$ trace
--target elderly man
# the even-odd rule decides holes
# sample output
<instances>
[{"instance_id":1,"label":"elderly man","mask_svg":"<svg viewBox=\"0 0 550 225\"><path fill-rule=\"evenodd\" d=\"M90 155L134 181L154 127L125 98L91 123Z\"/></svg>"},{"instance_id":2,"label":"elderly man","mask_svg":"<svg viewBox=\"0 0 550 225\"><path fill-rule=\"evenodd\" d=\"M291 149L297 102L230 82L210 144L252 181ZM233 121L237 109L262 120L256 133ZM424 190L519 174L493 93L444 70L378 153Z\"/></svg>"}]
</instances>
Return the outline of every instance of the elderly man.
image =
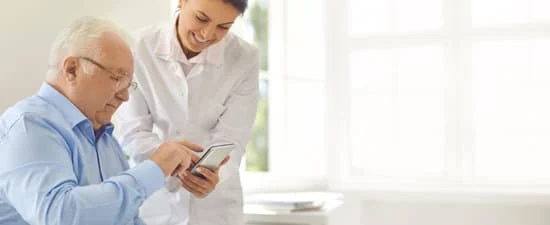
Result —
<instances>
[{"instance_id":1,"label":"elderly man","mask_svg":"<svg viewBox=\"0 0 550 225\"><path fill-rule=\"evenodd\" d=\"M130 169L118 143L112 135L113 127L110 123L111 117L120 104L128 100L129 92L136 86L132 81L133 61L130 49L124 39L125 35L115 26L103 20L87 17L78 20L60 33L52 47L46 81L35 96L25 99L7 110L0 118L0 224L20 225L63 224L95 224L100 225L143 224L138 218L138 210L145 199L163 186L165 177L179 172L181 168L186 168L198 157L191 151L201 151L201 147L185 142L168 142L161 145L149 159Z\"/></svg>"}]
</instances>

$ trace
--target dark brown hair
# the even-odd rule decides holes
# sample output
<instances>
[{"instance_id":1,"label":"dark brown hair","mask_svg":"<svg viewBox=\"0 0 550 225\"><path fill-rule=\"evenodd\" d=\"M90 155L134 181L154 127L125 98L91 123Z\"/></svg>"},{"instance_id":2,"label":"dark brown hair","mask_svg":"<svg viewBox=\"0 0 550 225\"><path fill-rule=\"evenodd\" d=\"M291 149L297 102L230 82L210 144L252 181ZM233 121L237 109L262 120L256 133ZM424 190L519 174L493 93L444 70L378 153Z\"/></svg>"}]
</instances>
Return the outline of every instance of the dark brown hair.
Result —
<instances>
[{"instance_id":1,"label":"dark brown hair","mask_svg":"<svg viewBox=\"0 0 550 225\"><path fill-rule=\"evenodd\" d=\"M242 15L246 10L247 8L247 0L222 0L226 3L228 3L230 4L241 12Z\"/></svg>"},{"instance_id":2,"label":"dark brown hair","mask_svg":"<svg viewBox=\"0 0 550 225\"><path fill-rule=\"evenodd\" d=\"M227 3L231 5L237 9L243 15L247 8L247 1L249 0L223 0L224 3ZM179 7L175 10L176 13L180 11ZM188 0L184 0L186 1Z\"/></svg>"}]
</instances>

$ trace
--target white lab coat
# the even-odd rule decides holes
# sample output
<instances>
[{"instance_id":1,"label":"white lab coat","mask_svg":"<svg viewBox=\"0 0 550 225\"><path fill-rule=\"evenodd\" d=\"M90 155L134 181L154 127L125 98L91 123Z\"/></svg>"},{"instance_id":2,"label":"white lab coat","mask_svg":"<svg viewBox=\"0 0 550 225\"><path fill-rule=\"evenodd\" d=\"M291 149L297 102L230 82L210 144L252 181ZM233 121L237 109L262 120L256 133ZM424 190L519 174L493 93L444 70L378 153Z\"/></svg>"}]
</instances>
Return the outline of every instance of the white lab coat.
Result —
<instances>
[{"instance_id":1,"label":"white lab coat","mask_svg":"<svg viewBox=\"0 0 550 225\"><path fill-rule=\"evenodd\" d=\"M231 153L230 161L220 170L220 181L212 193L200 200L182 188L176 193L169 193L165 187L146 200L140 211L140 216L150 225L184 224L195 225L244 225L242 208L243 204L239 168L248 141L255 116L258 99L259 56L256 48L234 35L230 33L220 42L208 48L192 59L197 63L188 74L184 74L180 60L185 59L176 37L175 18L174 20L140 30L136 36L137 45L134 51L135 69L134 79L138 84L138 89L132 93L128 102L122 105L117 114L119 133L124 150L138 163L150 157L162 141L184 139L204 146L217 142L233 142L239 147Z\"/></svg>"}]
</instances>

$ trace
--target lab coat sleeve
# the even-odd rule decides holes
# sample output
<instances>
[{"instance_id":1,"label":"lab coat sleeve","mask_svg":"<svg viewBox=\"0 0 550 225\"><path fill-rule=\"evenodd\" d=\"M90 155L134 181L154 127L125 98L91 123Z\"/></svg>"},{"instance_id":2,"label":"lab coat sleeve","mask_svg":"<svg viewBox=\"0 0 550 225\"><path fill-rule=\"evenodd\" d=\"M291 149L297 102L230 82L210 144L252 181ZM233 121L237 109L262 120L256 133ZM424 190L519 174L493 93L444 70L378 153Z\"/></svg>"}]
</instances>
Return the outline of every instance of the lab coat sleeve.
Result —
<instances>
[{"instance_id":1,"label":"lab coat sleeve","mask_svg":"<svg viewBox=\"0 0 550 225\"><path fill-rule=\"evenodd\" d=\"M247 70L243 80L237 85L226 100L225 104L226 108L225 112L221 115L211 133L210 139L211 143L224 142L230 142L236 144L236 149L230 153L230 162L221 167L219 175L220 177L220 183L224 181L238 173L241 161L245 153L246 146L250 137L256 114L259 97L259 57L255 57L251 67Z\"/></svg>"},{"instance_id":2,"label":"lab coat sleeve","mask_svg":"<svg viewBox=\"0 0 550 225\"><path fill-rule=\"evenodd\" d=\"M131 93L128 102L122 104L116 114L119 131L118 133L124 150L136 163L149 159L161 143L162 142L158 135L153 132L153 118L150 111L142 91L139 88Z\"/></svg>"}]
</instances>

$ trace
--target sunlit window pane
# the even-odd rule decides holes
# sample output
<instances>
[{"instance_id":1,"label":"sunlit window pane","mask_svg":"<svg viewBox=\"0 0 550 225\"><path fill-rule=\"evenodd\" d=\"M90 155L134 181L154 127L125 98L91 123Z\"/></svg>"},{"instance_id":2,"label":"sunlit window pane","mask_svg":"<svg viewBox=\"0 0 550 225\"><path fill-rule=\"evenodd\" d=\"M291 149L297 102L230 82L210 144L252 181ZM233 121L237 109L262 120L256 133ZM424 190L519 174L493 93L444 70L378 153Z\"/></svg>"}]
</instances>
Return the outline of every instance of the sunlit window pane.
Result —
<instances>
[{"instance_id":1,"label":"sunlit window pane","mask_svg":"<svg viewBox=\"0 0 550 225\"><path fill-rule=\"evenodd\" d=\"M260 52L261 62L260 68L262 72L261 79L259 85L259 99L255 122L252 131L250 139L247 145L246 156L246 171L263 172L270 170L269 159L269 118L268 114L269 104L268 98L269 88L269 83L268 47L269 45L267 36L269 31L268 17L269 13L268 4L268 0L248 0L249 7L244 16L243 21L239 21L241 26L232 28L232 31L256 46Z\"/></svg>"},{"instance_id":2,"label":"sunlit window pane","mask_svg":"<svg viewBox=\"0 0 550 225\"><path fill-rule=\"evenodd\" d=\"M395 31L398 32L419 31L423 30L438 29L443 25L443 0L395 0L395 14L396 18Z\"/></svg>"},{"instance_id":3,"label":"sunlit window pane","mask_svg":"<svg viewBox=\"0 0 550 225\"><path fill-rule=\"evenodd\" d=\"M393 76L395 72L394 66L395 64L394 55L395 57L394 51L390 50L371 50L367 51L356 51L351 54L350 61L350 80L351 78L350 86L352 90L373 93L383 93L387 95L391 95Z\"/></svg>"},{"instance_id":4,"label":"sunlit window pane","mask_svg":"<svg viewBox=\"0 0 550 225\"><path fill-rule=\"evenodd\" d=\"M324 66L320 66L324 64L325 48L322 47L325 43L324 23L318 18L324 18L322 6L318 0L299 0L297 1L286 1L286 7L287 11L285 17L289 22L285 24L285 46L286 44L284 60L289 73L286 75L296 78L300 78L320 80L324 78Z\"/></svg>"},{"instance_id":5,"label":"sunlit window pane","mask_svg":"<svg viewBox=\"0 0 550 225\"><path fill-rule=\"evenodd\" d=\"M286 98L287 105L286 120L286 136L287 144L284 148L277 151L286 151L288 156L283 163L290 165L304 165L298 168L296 167L287 167L285 172L295 175L323 175L325 172L326 161L325 154L325 105L324 82L317 82L294 80L288 80L288 90Z\"/></svg>"},{"instance_id":6,"label":"sunlit window pane","mask_svg":"<svg viewBox=\"0 0 550 225\"><path fill-rule=\"evenodd\" d=\"M362 0L349 0L349 7L350 11L348 19L349 28L351 35L357 35L375 33L386 33L392 31L392 20L393 16L392 1L390 0L386 1L368 0L360 1Z\"/></svg>"},{"instance_id":7,"label":"sunlit window pane","mask_svg":"<svg viewBox=\"0 0 550 225\"><path fill-rule=\"evenodd\" d=\"M268 111L269 107L268 94L269 82L265 79L260 80L259 89L260 96L258 104L256 116L254 125L253 125L251 137L248 143L246 153L246 170L256 172L269 170L269 157L268 153L269 145L268 131L269 117Z\"/></svg>"},{"instance_id":8,"label":"sunlit window pane","mask_svg":"<svg viewBox=\"0 0 550 225\"><path fill-rule=\"evenodd\" d=\"M377 176L413 176L442 175L444 167L445 134L444 129L444 91L447 83L446 74L443 62L443 49L439 47L419 47L415 48L394 49L358 52L352 53L350 57L351 89L351 103L350 114L351 120L352 168L362 170L365 174Z\"/></svg>"},{"instance_id":9,"label":"sunlit window pane","mask_svg":"<svg viewBox=\"0 0 550 225\"><path fill-rule=\"evenodd\" d=\"M550 22L550 1L546 0L531 0L532 4L531 5L532 17L532 21L535 22Z\"/></svg>"},{"instance_id":10,"label":"sunlit window pane","mask_svg":"<svg viewBox=\"0 0 550 225\"><path fill-rule=\"evenodd\" d=\"M477 176L484 177L500 177L521 179L534 178L550 178L550 165L547 161L550 157L550 104L548 100L550 93L550 67L547 61L550 57L550 40L516 40L474 44L473 49L473 94L475 171Z\"/></svg>"},{"instance_id":11,"label":"sunlit window pane","mask_svg":"<svg viewBox=\"0 0 550 225\"><path fill-rule=\"evenodd\" d=\"M528 0L504 0L506 1L498 0L475 0L471 2L470 0L472 9L472 22L474 26L490 26L497 25L520 24L525 23L529 21L529 5Z\"/></svg>"},{"instance_id":12,"label":"sunlit window pane","mask_svg":"<svg viewBox=\"0 0 550 225\"><path fill-rule=\"evenodd\" d=\"M364 35L382 33L406 32L415 31L420 31L440 28L443 23L442 4L443 0L418 0L414 1L406 0L350 0L349 5L349 14L348 21L349 33L352 35Z\"/></svg>"}]
</instances>

